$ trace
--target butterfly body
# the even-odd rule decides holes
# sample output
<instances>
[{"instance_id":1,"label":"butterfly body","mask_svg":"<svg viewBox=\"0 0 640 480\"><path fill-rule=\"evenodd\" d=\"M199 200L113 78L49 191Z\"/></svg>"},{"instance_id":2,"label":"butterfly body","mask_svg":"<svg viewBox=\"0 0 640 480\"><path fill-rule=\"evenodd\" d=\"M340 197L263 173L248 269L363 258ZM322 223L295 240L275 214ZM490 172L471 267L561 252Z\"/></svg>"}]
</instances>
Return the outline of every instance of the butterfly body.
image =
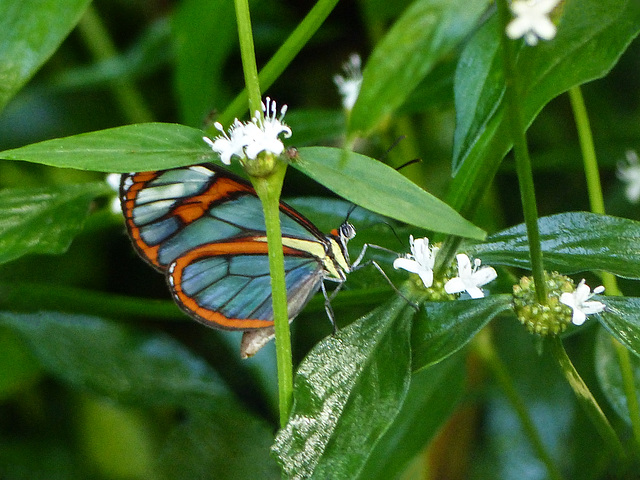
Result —
<instances>
[{"instance_id":1,"label":"butterfly body","mask_svg":"<svg viewBox=\"0 0 640 480\"><path fill-rule=\"evenodd\" d=\"M217 328L249 330L271 327L273 323L267 242L262 206L252 186L247 182L214 165L202 164L167 170L126 174L122 176L120 190L121 203L128 231L138 253L155 268L164 273L175 301L188 314L198 321ZM351 269L346 243L356 234L354 228L346 223L329 235L324 235L308 220L286 204L280 203L280 212L289 318L295 317L326 279L342 283Z\"/></svg>"}]
</instances>

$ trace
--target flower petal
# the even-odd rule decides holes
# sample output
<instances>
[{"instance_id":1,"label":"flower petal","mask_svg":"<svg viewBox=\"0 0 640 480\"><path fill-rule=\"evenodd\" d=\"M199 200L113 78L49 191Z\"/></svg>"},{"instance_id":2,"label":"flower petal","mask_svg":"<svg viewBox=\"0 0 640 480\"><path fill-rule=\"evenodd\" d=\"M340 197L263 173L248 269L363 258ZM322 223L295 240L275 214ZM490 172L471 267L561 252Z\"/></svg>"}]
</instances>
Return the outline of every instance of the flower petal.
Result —
<instances>
[{"instance_id":1,"label":"flower petal","mask_svg":"<svg viewBox=\"0 0 640 480\"><path fill-rule=\"evenodd\" d=\"M403 269L411 273L418 273L420 270L420 265L414 260L404 257L394 259L393 266L396 269Z\"/></svg>"},{"instance_id":2,"label":"flower petal","mask_svg":"<svg viewBox=\"0 0 640 480\"><path fill-rule=\"evenodd\" d=\"M445 285L445 292L451 294L460 293L466 290L466 285L460 277L456 277L449 280Z\"/></svg>"}]
</instances>

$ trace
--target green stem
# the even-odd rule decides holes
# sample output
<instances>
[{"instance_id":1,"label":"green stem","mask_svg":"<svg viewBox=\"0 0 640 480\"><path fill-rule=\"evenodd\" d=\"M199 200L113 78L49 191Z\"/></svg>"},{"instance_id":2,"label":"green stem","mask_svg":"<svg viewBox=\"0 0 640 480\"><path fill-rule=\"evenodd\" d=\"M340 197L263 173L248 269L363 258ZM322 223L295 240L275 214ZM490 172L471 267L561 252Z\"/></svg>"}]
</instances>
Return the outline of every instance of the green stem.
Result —
<instances>
[{"instance_id":1,"label":"green stem","mask_svg":"<svg viewBox=\"0 0 640 480\"><path fill-rule=\"evenodd\" d=\"M578 373L568 356L562 344L561 339L557 336L549 336L547 339L547 345L558 362L565 377L572 388L585 412L588 416L594 425L611 452L614 453L618 460L625 460L625 454L624 449L614 430L591 392Z\"/></svg>"},{"instance_id":2,"label":"green stem","mask_svg":"<svg viewBox=\"0 0 640 480\"><path fill-rule=\"evenodd\" d=\"M583 159L591 210L595 213L605 214L604 202L596 154L589 119L583 97L579 85L568 90L576 124ZM618 361L622 376L624 390L630 416L635 443L636 454L640 459L640 406L636 392L633 369L628 349L612 338L613 343L618 357ZM608 272L602 272L602 280L608 295L621 295L615 276Z\"/></svg>"},{"instance_id":3,"label":"green stem","mask_svg":"<svg viewBox=\"0 0 640 480\"><path fill-rule=\"evenodd\" d=\"M499 357L493 346L492 340L488 329L483 329L474 339L473 346L477 352L491 370L494 376L507 397L510 403L515 410L521 424L537 455L546 467L548 474L548 478L558 480L563 478L545 447L539 434L531 418L524 402L516 389L513 381L506 366Z\"/></svg>"},{"instance_id":4,"label":"green stem","mask_svg":"<svg viewBox=\"0 0 640 480\"><path fill-rule=\"evenodd\" d=\"M91 54L96 61L102 61L117 55L117 50L107 30L96 11L90 4L78 24L78 30ZM111 90L119 106L129 122L134 123L143 123L153 121L153 115L147 106L141 94L131 81L124 79L111 81Z\"/></svg>"},{"instance_id":5,"label":"green stem","mask_svg":"<svg viewBox=\"0 0 640 480\"><path fill-rule=\"evenodd\" d=\"M293 372L286 285L284 267L284 257L281 232L279 201L287 164L273 158L273 169L264 176L249 176L262 204L264 214L267 239L275 335L278 379L280 424L283 428L288 420L293 398ZM248 0L234 0L246 87L248 94L250 112L262 115L260 87L257 71L249 9Z\"/></svg>"},{"instance_id":6,"label":"green stem","mask_svg":"<svg viewBox=\"0 0 640 480\"><path fill-rule=\"evenodd\" d=\"M575 119L583 160L591 209L595 213L604 214L605 210L600 178L596 154L589 119L583 97L579 86L569 89L569 95Z\"/></svg>"},{"instance_id":7,"label":"green stem","mask_svg":"<svg viewBox=\"0 0 640 480\"><path fill-rule=\"evenodd\" d=\"M505 28L510 19L509 7L506 0L497 0L498 13L500 18L499 24L504 67L505 87L508 121L513 142L513 148L524 216L526 226L531 260L532 274L534 279L537 299L540 304L547 304L546 285L544 279L544 269L538 224L538 217L532 171L520 105L520 94L517 81L517 72L515 66L515 57L513 43L505 34Z\"/></svg>"},{"instance_id":8,"label":"green stem","mask_svg":"<svg viewBox=\"0 0 640 480\"><path fill-rule=\"evenodd\" d=\"M286 164L278 162L272 174L268 177L252 178L253 185L262 203L266 225L274 318L279 394L279 407L281 428L286 425L291 409L293 394L293 372L288 312L284 266L284 258L280 224L279 198L286 169Z\"/></svg>"},{"instance_id":9,"label":"green stem","mask_svg":"<svg viewBox=\"0 0 640 480\"><path fill-rule=\"evenodd\" d=\"M282 73L321 25L337 4L338 0L319 0L316 4L269 61L259 73L259 85L262 91L266 91ZM235 98L220 116L219 120L224 126L229 124L236 118L240 116L247 102L248 95L246 88ZM216 131L207 132L215 135Z\"/></svg>"},{"instance_id":10,"label":"green stem","mask_svg":"<svg viewBox=\"0 0 640 480\"><path fill-rule=\"evenodd\" d=\"M234 0L238 30L241 56L245 81L245 88L248 92L248 103L251 117L258 111L258 115L262 116L260 83L258 77L251 23L248 0ZM245 98L242 108L247 104L247 99ZM231 121L222 124L225 125Z\"/></svg>"}]
</instances>

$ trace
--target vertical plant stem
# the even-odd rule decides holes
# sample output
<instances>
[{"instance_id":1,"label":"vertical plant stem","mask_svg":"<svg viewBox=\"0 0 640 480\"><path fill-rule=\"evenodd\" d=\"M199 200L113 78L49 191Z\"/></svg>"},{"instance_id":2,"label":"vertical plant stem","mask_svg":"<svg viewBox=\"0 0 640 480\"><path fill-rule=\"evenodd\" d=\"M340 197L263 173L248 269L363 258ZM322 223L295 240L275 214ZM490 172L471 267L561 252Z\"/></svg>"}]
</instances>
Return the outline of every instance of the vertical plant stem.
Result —
<instances>
[{"instance_id":1,"label":"vertical plant stem","mask_svg":"<svg viewBox=\"0 0 640 480\"><path fill-rule=\"evenodd\" d=\"M539 434L530 416L526 406L516 389L513 381L506 366L499 357L493 346L489 330L485 328L474 339L473 345L476 351L491 370L498 383L514 409L527 436L538 457L544 464L547 470L548 478L556 480L560 480L563 478L545 447Z\"/></svg>"},{"instance_id":2,"label":"vertical plant stem","mask_svg":"<svg viewBox=\"0 0 640 480\"><path fill-rule=\"evenodd\" d=\"M284 258L280 225L279 206L279 199L286 168L284 163L279 162L275 170L269 177L251 179L263 206L267 235L273 306L277 363L279 395L279 411L281 428L286 425L291 409L293 394L293 373L291 347L284 267Z\"/></svg>"},{"instance_id":3,"label":"vertical plant stem","mask_svg":"<svg viewBox=\"0 0 640 480\"><path fill-rule=\"evenodd\" d=\"M508 121L513 142L513 148L524 216L527 232L532 269L537 299L540 304L547 304L546 285L544 279L544 270L538 223L538 216L532 171L520 105L520 97L517 74L515 66L514 43L505 35L505 29L510 17L508 5L506 0L496 0L500 20L499 24L505 83L505 93L507 108Z\"/></svg>"},{"instance_id":4,"label":"vertical plant stem","mask_svg":"<svg viewBox=\"0 0 640 480\"><path fill-rule=\"evenodd\" d=\"M101 61L117 56L117 50L107 30L93 6L89 5L78 25L78 29L87 47L96 61ZM140 92L133 83L125 79L119 79L111 81L111 89L116 101L128 121L132 123L143 123L153 121L153 116Z\"/></svg>"},{"instance_id":5,"label":"vertical plant stem","mask_svg":"<svg viewBox=\"0 0 640 480\"><path fill-rule=\"evenodd\" d=\"M259 88L266 91L282 73L321 25L337 4L338 0L319 0L316 4L259 73ZM224 126L232 122L234 118L239 117L246 104L248 96L246 87L229 105L220 116L219 120ZM215 134L214 129L207 133Z\"/></svg>"},{"instance_id":6,"label":"vertical plant stem","mask_svg":"<svg viewBox=\"0 0 640 480\"><path fill-rule=\"evenodd\" d=\"M574 391L580 403L602 438L609 449L619 460L625 460L625 455L624 448L601 408L587 386L582 379L569 358L562 344L561 339L557 336L550 336L546 338L549 349L558 362L563 374Z\"/></svg>"},{"instance_id":7,"label":"vertical plant stem","mask_svg":"<svg viewBox=\"0 0 640 480\"><path fill-rule=\"evenodd\" d=\"M245 88L248 93L248 103L251 116L257 111L262 116L260 83L259 82L255 54L248 0L234 0L238 30L240 47L245 83ZM243 102L243 107L247 104Z\"/></svg>"},{"instance_id":8,"label":"vertical plant stem","mask_svg":"<svg viewBox=\"0 0 640 480\"><path fill-rule=\"evenodd\" d=\"M591 210L595 213L605 214L604 202L596 154L588 114L580 88L576 86L569 90L569 94L576 124L583 160ZM640 406L636 392L632 365L629 351L615 339L611 338L618 357L618 361L622 376L624 390L632 426L635 443L636 454L640 459ZM602 272L603 283L609 295L621 295L615 276L608 272Z\"/></svg>"},{"instance_id":9,"label":"vertical plant stem","mask_svg":"<svg viewBox=\"0 0 640 480\"><path fill-rule=\"evenodd\" d=\"M282 239L281 233L279 201L287 165L277 159L273 159L273 170L266 176L257 177L251 176L251 181L262 204L265 220L267 239L275 334L278 380L280 425L285 426L291 409L293 394L293 371L286 288ZM246 89L249 93L249 109L252 114L257 112L262 115L260 87L257 72L248 0L235 0L235 5L242 59L245 77Z\"/></svg>"}]
</instances>

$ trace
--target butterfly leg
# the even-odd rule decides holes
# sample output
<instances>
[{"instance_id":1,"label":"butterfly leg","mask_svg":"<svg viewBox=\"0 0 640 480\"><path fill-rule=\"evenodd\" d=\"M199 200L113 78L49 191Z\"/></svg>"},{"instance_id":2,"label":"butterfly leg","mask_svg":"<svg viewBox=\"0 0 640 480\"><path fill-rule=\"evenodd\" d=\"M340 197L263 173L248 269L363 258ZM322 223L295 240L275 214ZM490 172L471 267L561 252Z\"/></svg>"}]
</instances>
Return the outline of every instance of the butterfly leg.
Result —
<instances>
[{"instance_id":1,"label":"butterfly leg","mask_svg":"<svg viewBox=\"0 0 640 480\"><path fill-rule=\"evenodd\" d=\"M365 267L371 264L376 268L394 290L394 291L417 311L419 310L419 306L407 298L392 282L379 264L374 260L370 260L364 263L361 263L364 257L366 251L369 247L387 252L398 253L386 248L372 244L364 244L364 245L360 253L356 259L352 264L352 271Z\"/></svg>"},{"instance_id":2,"label":"butterfly leg","mask_svg":"<svg viewBox=\"0 0 640 480\"><path fill-rule=\"evenodd\" d=\"M327 290L324 282L321 282L321 288L323 295L325 299L325 305L324 303L326 313L333 327L333 334L337 333L338 328L335 319L335 315L331 303L333 299L337 294L343 286L344 282L339 281L338 285L330 294Z\"/></svg>"}]
</instances>

